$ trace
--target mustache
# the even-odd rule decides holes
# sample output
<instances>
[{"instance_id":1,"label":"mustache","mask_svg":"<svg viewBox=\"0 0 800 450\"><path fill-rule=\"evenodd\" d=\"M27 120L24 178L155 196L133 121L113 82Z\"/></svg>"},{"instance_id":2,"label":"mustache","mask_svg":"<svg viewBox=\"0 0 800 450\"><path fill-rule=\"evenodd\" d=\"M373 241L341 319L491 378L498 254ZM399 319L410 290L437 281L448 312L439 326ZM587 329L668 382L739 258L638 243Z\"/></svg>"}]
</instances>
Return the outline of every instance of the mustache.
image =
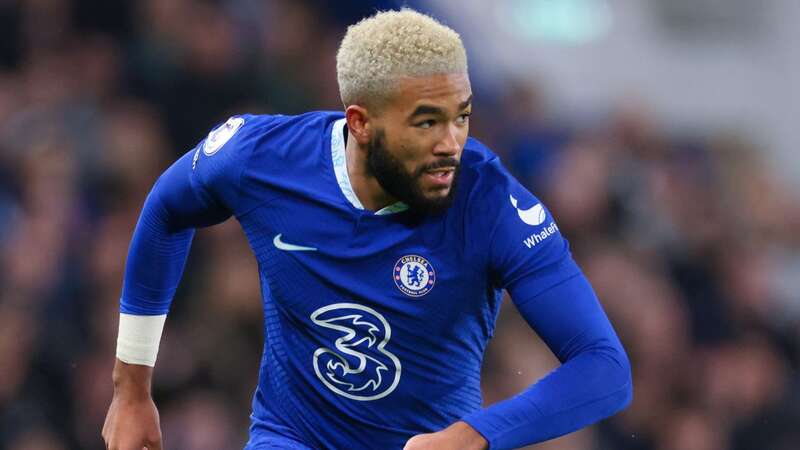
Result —
<instances>
[{"instance_id":1,"label":"mustache","mask_svg":"<svg viewBox=\"0 0 800 450\"><path fill-rule=\"evenodd\" d=\"M416 175L418 176L422 175L426 171L444 168L449 168L458 169L460 162L456 158L452 157L447 157L438 160L419 168Z\"/></svg>"}]
</instances>

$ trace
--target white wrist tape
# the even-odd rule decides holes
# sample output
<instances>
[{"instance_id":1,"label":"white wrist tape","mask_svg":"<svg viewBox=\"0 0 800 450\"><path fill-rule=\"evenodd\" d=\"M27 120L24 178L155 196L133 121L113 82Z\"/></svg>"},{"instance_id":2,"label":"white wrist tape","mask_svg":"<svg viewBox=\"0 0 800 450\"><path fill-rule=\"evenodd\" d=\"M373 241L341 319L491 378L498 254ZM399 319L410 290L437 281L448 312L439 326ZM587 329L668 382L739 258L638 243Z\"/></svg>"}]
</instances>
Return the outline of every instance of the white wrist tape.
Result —
<instances>
[{"instance_id":1,"label":"white wrist tape","mask_svg":"<svg viewBox=\"0 0 800 450\"><path fill-rule=\"evenodd\" d=\"M120 360L126 363L154 367L167 314L152 316L134 315L121 313L120 317L116 356Z\"/></svg>"}]
</instances>

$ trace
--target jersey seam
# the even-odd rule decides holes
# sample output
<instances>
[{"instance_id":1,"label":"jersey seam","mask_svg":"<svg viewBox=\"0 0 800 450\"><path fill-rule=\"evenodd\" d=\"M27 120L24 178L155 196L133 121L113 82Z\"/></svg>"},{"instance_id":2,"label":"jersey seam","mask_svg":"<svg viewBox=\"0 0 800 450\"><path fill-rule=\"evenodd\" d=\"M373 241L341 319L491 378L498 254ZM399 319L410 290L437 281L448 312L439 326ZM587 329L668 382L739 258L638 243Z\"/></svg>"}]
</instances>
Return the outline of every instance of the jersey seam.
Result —
<instances>
[{"instance_id":1,"label":"jersey seam","mask_svg":"<svg viewBox=\"0 0 800 450\"><path fill-rule=\"evenodd\" d=\"M228 208L215 196L213 191L207 184L202 174L193 170L189 178L192 195L196 196L199 200L204 201L203 196L207 196L209 200L219 207L228 211L232 211ZM197 145L200 146L204 145L204 141ZM196 151L202 151L202 146L201 148ZM197 191L198 188L200 192Z\"/></svg>"},{"instance_id":2,"label":"jersey seam","mask_svg":"<svg viewBox=\"0 0 800 450\"><path fill-rule=\"evenodd\" d=\"M246 158L243 162L242 167L238 175L236 185L236 204L239 204L241 199L243 190L242 187L244 175L245 171L249 168L252 159L255 152L255 149L257 142L255 142L250 146L249 153ZM234 213L237 217L240 215Z\"/></svg>"}]
</instances>

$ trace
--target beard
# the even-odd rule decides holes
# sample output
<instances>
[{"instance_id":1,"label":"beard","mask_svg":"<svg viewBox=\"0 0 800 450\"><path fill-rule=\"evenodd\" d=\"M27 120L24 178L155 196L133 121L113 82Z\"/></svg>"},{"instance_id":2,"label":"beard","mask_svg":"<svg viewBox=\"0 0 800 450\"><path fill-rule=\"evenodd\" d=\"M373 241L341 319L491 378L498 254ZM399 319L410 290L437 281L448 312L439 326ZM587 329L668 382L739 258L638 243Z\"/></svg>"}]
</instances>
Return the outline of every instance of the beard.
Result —
<instances>
[{"instance_id":1,"label":"beard","mask_svg":"<svg viewBox=\"0 0 800 450\"><path fill-rule=\"evenodd\" d=\"M459 177L460 165L458 159L451 157L443 158L435 162L418 168L412 173L406 170L398 159L394 157L388 149L385 142L385 133L384 129L378 129L370 140L367 147L367 168L384 190L392 196L408 205L411 211L416 214L429 215L436 215L445 212L452 204L455 197L457 181ZM446 196L437 198L429 198L425 196L421 186L421 178L427 170L448 167L454 167L453 180Z\"/></svg>"}]
</instances>

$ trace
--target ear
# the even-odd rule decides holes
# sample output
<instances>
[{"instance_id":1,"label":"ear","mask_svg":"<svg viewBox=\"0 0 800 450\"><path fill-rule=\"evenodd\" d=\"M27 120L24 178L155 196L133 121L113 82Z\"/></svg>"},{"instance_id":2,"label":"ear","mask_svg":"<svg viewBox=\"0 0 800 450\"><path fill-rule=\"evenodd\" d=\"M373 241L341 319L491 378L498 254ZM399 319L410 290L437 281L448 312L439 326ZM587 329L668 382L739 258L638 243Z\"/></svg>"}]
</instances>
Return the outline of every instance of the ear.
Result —
<instances>
[{"instance_id":1,"label":"ear","mask_svg":"<svg viewBox=\"0 0 800 450\"><path fill-rule=\"evenodd\" d=\"M345 115L349 132L352 137L354 137L359 145L367 145L370 139L371 129L373 125L370 118L368 110L364 107L359 105L351 105L346 108Z\"/></svg>"}]
</instances>

